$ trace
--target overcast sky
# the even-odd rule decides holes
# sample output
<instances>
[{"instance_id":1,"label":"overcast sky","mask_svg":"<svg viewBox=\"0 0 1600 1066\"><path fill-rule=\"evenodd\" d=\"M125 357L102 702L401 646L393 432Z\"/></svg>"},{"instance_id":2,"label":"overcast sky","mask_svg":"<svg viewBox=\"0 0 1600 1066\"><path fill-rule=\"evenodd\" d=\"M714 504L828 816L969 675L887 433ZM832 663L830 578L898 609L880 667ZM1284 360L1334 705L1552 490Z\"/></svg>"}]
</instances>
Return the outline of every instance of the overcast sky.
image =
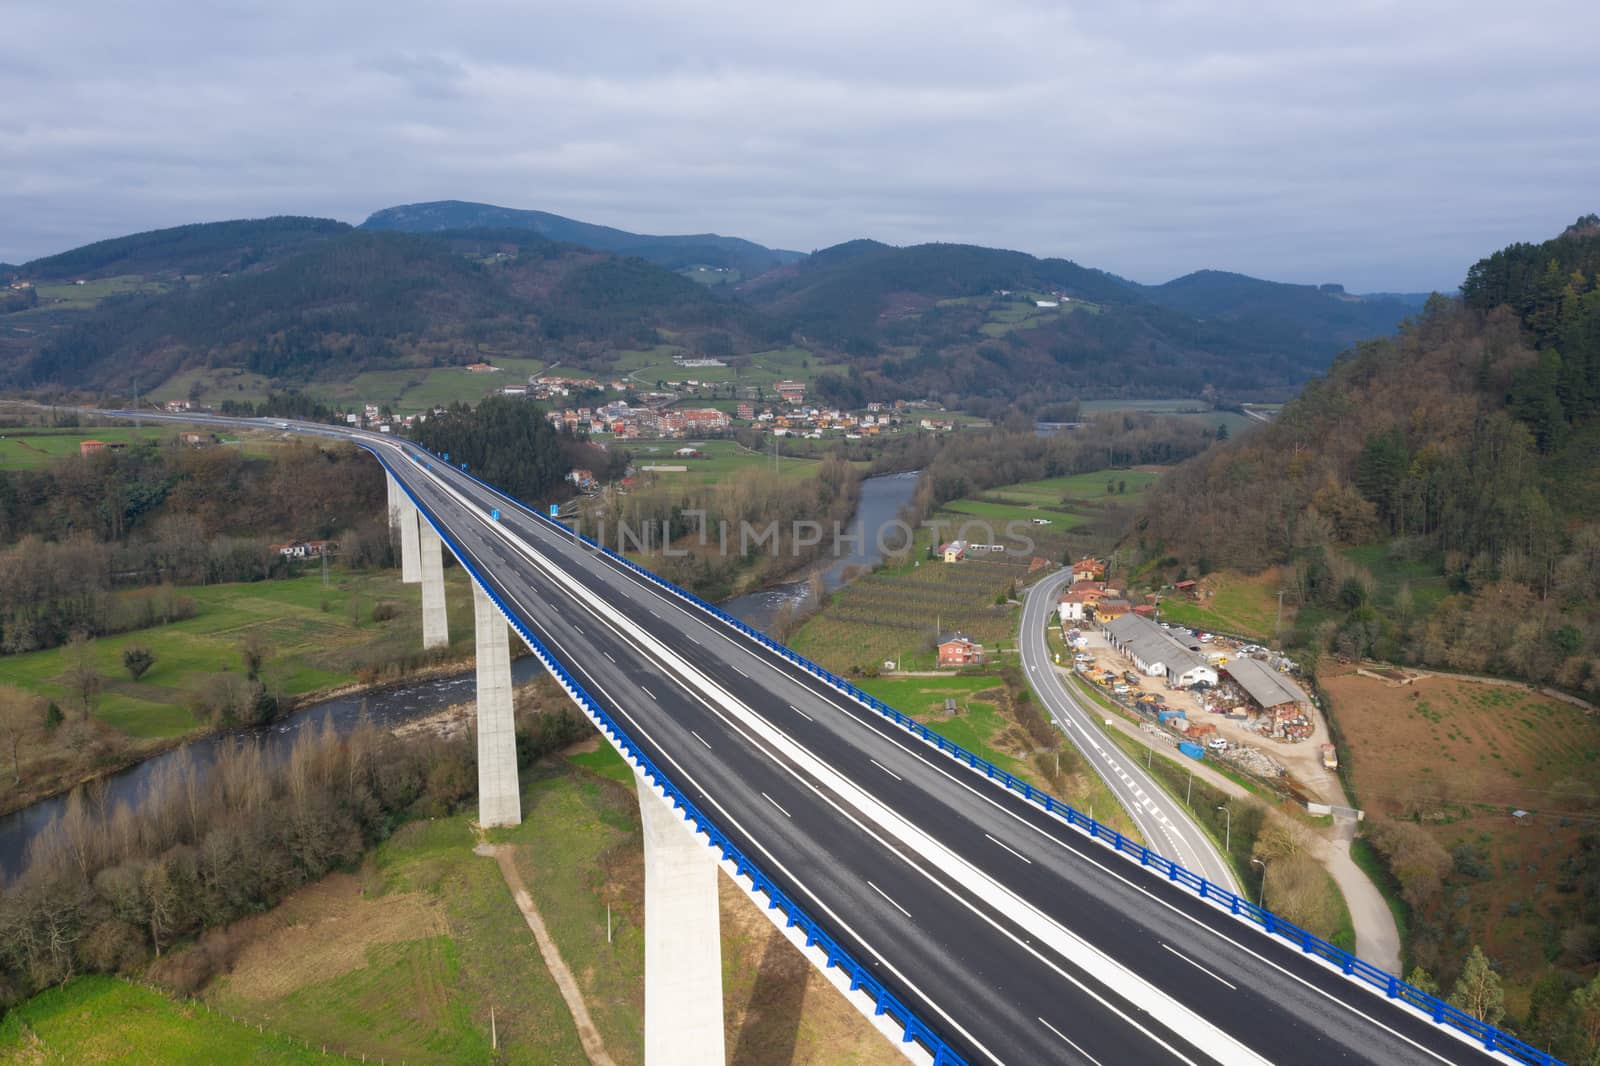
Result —
<instances>
[{"instance_id":1,"label":"overcast sky","mask_svg":"<svg viewBox=\"0 0 1600 1066\"><path fill-rule=\"evenodd\" d=\"M452 197L549 211L647 233L715 231L806 251L864 235L896 243L947 239L1063 256L1149 282L1208 267L1300 282L1341 281L1357 291L1453 289L1472 260L1516 239L1541 240L1600 203L1600 2L1229 3L823 0L784 3L594 0L572 5L394 0L367 10L325 0L205 3L5 0L0 16L0 260L16 262L121 233L197 221L295 212L358 221L382 206Z\"/></svg>"}]
</instances>

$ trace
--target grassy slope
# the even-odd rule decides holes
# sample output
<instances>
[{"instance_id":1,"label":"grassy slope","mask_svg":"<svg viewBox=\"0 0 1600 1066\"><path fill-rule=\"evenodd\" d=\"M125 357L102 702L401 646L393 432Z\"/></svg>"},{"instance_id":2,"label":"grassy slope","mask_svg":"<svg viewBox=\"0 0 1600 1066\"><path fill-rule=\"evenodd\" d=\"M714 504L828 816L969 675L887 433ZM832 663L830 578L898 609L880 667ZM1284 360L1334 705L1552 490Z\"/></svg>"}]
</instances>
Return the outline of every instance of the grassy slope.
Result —
<instances>
[{"instance_id":1,"label":"grassy slope","mask_svg":"<svg viewBox=\"0 0 1600 1066\"><path fill-rule=\"evenodd\" d=\"M336 1055L329 1056L298 1041L208 1012L203 1006L176 1002L153 990L111 977L86 977L41 994L7 1014L0 1026L0 1066L19 1066L50 1061L81 1063L137 1062L206 1065L222 1062L276 1064L354 1062Z\"/></svg>"},{"instance_id":2,"label":"grassy slope","mask_svg":"<svg viewBox=\"0 0 1600 1066\"><path fill-rule=\"evenodd\" d=\"M573 1063L584 1061L569 1014L492 859L474 854L469 814L406 826L368 859L360 875L360 889L322 894L316 885L257 921L259 938L205 997L229 1013L311 1042L391 1061ZM631 772L610 747L588 742L567 759L550 760L523 776L523 824L489 833L492 841L516 847L514 860L552 939L577 981L609 1054L621 1066L642 1063L643 971L641 834ZM733 1061L823 1064L844 1061L890 1064L899 1057L793 950L731 884L723 883L722 916L727 1042ZM415 909L414 932L375 915L388 904ZM339 937L354 924L370 939L363 957L353 959ZM501 1041L498 1058L487 1047L490 1004Z\"/></svg>"}]
</instances>

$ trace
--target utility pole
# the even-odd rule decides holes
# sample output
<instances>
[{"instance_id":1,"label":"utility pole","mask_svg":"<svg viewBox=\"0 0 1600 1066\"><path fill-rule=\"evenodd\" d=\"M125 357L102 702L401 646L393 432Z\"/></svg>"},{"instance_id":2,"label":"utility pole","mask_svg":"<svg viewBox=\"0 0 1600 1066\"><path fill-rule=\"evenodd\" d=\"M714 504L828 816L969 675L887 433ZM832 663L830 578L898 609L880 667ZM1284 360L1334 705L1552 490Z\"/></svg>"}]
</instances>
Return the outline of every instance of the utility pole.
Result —
<instances>
[{"instance_id":1,"label":"utility pole","mask_svg":"<svg viewBox=\"0 0 1600 1066\"><path fill-rule=\"evenodd\" d=\"M1253 858L1251 860L1252 864L1261 866L1262 871L1262 875L1258 900L1258 907L1264 907L1264 895L1267 872L1267 866L1262 860Z\"/></svg>"},{"instance_id":2,"label":"utility pole","mask_svg":"<svg viewBox=\"0 0 1600 1066\"><path fill-rule=\"evenodd\" d=\"M1231 808L1224 805L1218 805L1216 809L1223 812L1226 818L1225 827L1225 852L1231 854Z\"/></svg>"},{"instance_id":3,"label":"utility pole","mask_svg":"<svg viewBox=\"0 0 1600 1066\"><path fill-rule=\"evenodd\" d=\"M1188 781L1186 791L1186 806L1192 808L1191 800L1192 796L1193 768L1190 766Z\"/></svg>"}]
</instances>

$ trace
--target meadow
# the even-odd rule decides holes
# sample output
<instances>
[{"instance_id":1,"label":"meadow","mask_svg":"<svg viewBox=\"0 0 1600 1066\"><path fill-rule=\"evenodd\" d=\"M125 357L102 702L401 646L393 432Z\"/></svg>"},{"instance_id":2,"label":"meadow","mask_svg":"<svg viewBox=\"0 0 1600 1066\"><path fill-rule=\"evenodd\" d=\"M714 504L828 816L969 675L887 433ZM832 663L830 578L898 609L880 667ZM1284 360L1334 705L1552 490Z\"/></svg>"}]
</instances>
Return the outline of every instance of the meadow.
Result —
<instances>
[{"instance_id":1,"label":"meadow","mask_svg":"<svg viewBox=\"0 0 1600 1066\"><path fill-rule=\"evenodd\" d=\"M628 448L637 466L683 466L683 471L640 471L644 476L653 477L663 486L705 486L723 482L742 471L750 469L776 470L781 476L799 479L814 476L819 462L813 459L787 456L778 451L775 464L772 451L755 452L732 440L713 439L704 441L674 440L629 442ZM690 446L703 453L703 458L682 458L674 456L673 451Z\"/></svg>"},{"instance_id":2,"label":"meadow","mask_svg":"<svg viewBox=\"0 0 1600 1066\"><path fill-rule=\"evenodd\" d=\"M29 1066L45 1062L99 1063L128 1062L170 1063L179 1066L209 1066L217 1062L249 1063L273 1066L360 1061L323 1053L321 1048L211 1013L203 1004L179 1001L150 988L110 976L81 977L44 993L11 1010L0 1023L0 1066Z\"/></svg>"},{"instance_id":3,"label":"meadow","mask_svg":"<svg viewBox=\"0 0 1600 1066\"><path fill-rule=\"evenodd\" d=\"M62 458L79 454L81 441L97 440L109 443L132 443L138 441L172 439L176 432L169 426L134 427L130 426L104 426L67 428L35 427L0 429L0 470L41 469Z\"/></svg>"}]
</instances>

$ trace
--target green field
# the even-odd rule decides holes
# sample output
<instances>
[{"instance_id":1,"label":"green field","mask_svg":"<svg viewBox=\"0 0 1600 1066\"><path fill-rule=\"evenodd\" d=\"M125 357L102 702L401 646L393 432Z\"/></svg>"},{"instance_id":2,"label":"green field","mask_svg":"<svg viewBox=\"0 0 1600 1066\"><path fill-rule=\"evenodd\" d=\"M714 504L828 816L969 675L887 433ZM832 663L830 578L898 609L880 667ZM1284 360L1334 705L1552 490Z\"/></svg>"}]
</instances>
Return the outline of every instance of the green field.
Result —
<instances>
[{"instance_id":1,"label":"green field","mask_svg":"<svg viewBox=\"0 0 1600 1066\"><path fill-rule=\"evenodd\" d=\"M208 1065L216 1063L302 1064L359 1061L322 1053L322 1049L272 1032L259 1032L256 1026L220 1017L199 1004L178 1002L148 988L111 977L82 977L35 997L9 1012L0 1023L0 1066L21 1066L47 1062L100 1063L121 1062Z\"/></svg>"},{"instance_id":2,"label":"green field","mask_svg":"<svg viewBox=\"0 0 1600 1066\"><path fill-rule=\"evenodd\" d=\"M47 466L64 457L79 454L79 443L85 440L127 443L142 440L162 440L174 438L177 432L170 426L139 427L123 426L81 428L17 428L0 430L0 470L36 469Z\"/></svg>"},{"instance_id":3,"label":"green field","mask_svg":"<svg viewBox=\"0 0 1600 1066\"><path fill-rule=\"evenodd\" d=\"M197 614L186 620L95 640L90 647L93 664L106 680L94 708L95 717L136 739L175 737L200 727L188 708L190 689L207 674L241 669L240 642L247 632L260 633L269 647L262 674L274 688L289 697L355 682L357 668L374 648L412 649L421 645L417 610L402 610L400 616L382 624L371 620L371 608L381 600L414 605L417 590L401 586L397 572L347 573L335 570L331 587L324 588L315 569L297 578L249 583L180 588L174 591L195 601ZM0 684L16 685L69 707L72 701L62 680L70 664L67 647L0 657ZM471 634L471 601L465 590L465 572L453 567L445 573L450 595L452 632L460 639ZM121 666L122 649L135 644L149 647L156 655L155 665L137 682L131 681Z\"/></svg>"},{"instance_id":4,"label":"green field","mask_svg":"<svg viewBox=\"0 0 1600 1066\"><path fill-rule=\"evenodd\" d=\"M694 380L721 384L730 383L740 386L759 386L767 389L778 380L809 381L814 375L825 369L842 370L841 366L828 366L806 348L790 347L752 353L750 366L684 367L673 362L673 355L695 355L680 346L667 344L648 349L619 351L617 361L610 369L611 373L629 378L642 388L652 387L658 382ZM580 376L589 372L572 371Z\"/></svg>"},{"instance_id":5,"label":"green field","mask_svg":"<svg viewBox=\"0 0 1600 1066\"><path fill-rule=\"evenodd\" d=\"M686 467L684 471L641 471L641 476L652 476L665 486L692 486L717 484L744 470L775 470L782 476L795 479L815 476L818 460L779 455L775 467L772 452L756 453L731 440L716 439L701 442L678 440L629 442L629 451L638 467L657 465ZM694 447L705 454L705 458L678 458L672 452L683 447Z\"/></svg>"},{"instance_id":6,"label":"green field","mask_svg":"<svg viewBox=\"0 0 1600 1066\"><path fill-rule=\"evenodd\" d=\"M106 278L87 280L81 285L71 281L37 283L35 287L38 293L41 307L53 300L55 308L89 309L106 297L138 292L157 293L167 290L168 286L158 282L148 281L141 275L120 275Z\"/></svg>"},{"instance_id":7,"label":"green field","mask_svg":"<svg viewBox=\"0 0 1600 1066\"><path fill-rule=\"evenodd\" d=\"M973 498L960 499L944 504L944 510L1000 524L1012 521L1030 523L1030 536L1037 532L1031 525L1033 519L1047 519L1050 525L1039 529L1057 533L1088 522L1104 503L1125 504L1136 500L1161 478L1164 471L1156 468L1138 468L1059 477L998 487ZM997 525L996 536L1005 536L1005 530Z\"/></svg>"}]
</instances>

